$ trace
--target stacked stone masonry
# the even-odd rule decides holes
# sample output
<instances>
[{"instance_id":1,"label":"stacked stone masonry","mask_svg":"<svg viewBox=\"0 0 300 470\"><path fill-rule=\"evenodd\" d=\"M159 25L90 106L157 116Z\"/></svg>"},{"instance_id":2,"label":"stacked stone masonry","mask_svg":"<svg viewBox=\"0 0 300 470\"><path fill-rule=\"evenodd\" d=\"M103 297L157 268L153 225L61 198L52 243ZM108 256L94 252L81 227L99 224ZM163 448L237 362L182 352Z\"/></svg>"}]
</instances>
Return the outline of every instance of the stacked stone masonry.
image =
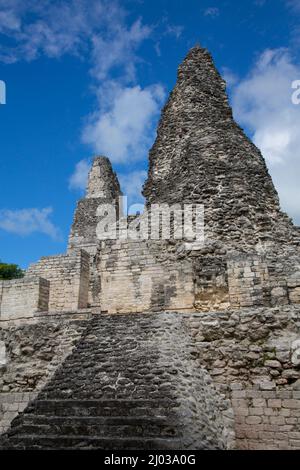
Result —
<instances>
[{"instance_id":1,"label":"stacked stone masonry","mask_svg":"<svg viewBox=\"0 0 300 470\"><path fill-rule=\"evenodd\" d=\"M23 411L15 401L8 409L20 412L0 441L0 446L9 449L35 448L158 449L227 449L234 445L233 416L230 401L218 393L206 371L200 367L193 341L189 334L182 315L161 313L157 314L129 315L97 316L88 321L85 329L72 351L43 388ZM40 361L40 353L32 347L31 358L26 360L28 368L24 367L23 378L28 376L33 355ZM15 358L10 365L10 374L15 373L20 358ZM33 389L33 382L23 380L25 391ZM55 342L52 337L48 348L50 356L54 356L53 346ZM24 342L25 331L20 327L18 333ZM52 359L43 357L49 370ZM39 328L46 331L49 326L41 324ZM22 387L21 379L15 389L19 391ZM45 338L40 347L45 348Z\"/></svg>"},{"instance_id":2,"label":"stacked stone masonry","mask_svg":"<svg viewBox=\"0 0 300 470\"><path fill-rule=\"evenodd\" d=\"M32 275L25 278L8 281L0 281L0 320L18 319L24 317L32 317L35 312L44 311L48 311L50 285L48 280Z\"/></svg>"},{"instance_id":3,"label":"stacked stone masonry","mask_svg":"<svg viewBox=\"0 0 300 470\"><path fill-rule=\"evenodd\" d=\"M300 417L299 413L300 321L300 308L286 306L270 309L260 308L211 313L182 313L127 315L105 315L60 321L57 315L52 322L46 317L37 323L10 327L8 321L1 331L1 339L6 345L7 361L3 371L1 401L6 404L3 429L7 429L8 421L17 414L21 394L33 394L35 406L43 406L45 416L61 416L60 408L70 407L73 399L76 409L87 406L87 411L77 412L91 417L91 424L95 425L93 406L105 404L107 416L113 415L112 408L122 405L122 411L127 415L129 405L134 415L133 407L145 406L143 394L149 399L162 399L162 407L169 403L183 414L176 414L175 423L179 425L179 416L191 416L186 407L192 406L193 413L201 414L192 422L210 426L214 420L208 414L222 409L223 422L222 441L217 447L248 449L299 449ZM197 448L203 446L203 436L189 423L181 424L186 427L184 448ZM115 435L107 434L107 443L113 447ZM206 387L198 389L198 382L205 378ZM30 405L25 414L33 412ZM190 431L196 440L191 441ZM21 402L21 412L26 404ZM204 404L211 397L210 405ZM127 423L116 421L122 426ZM213 387L208 393L207 386ZM13 425L12 436L16 433ZM47 400L51 401L47 410ZM60 359L67 356L64 362Z\"/></svg>"},{"instance_id":4,"label":"stacked stone masonry","mask_svg":"<svg viewBox=\"0 0 300 470\"><path fill-rule=\"evenodd\" d=\"M25 277L34 275L46 278L50 284L50 292L48 309L51 311L63 311L83 309L87 307L88 299L89 271L89 255L83 250L75 250L65 255L55 256L42 258L39 262L30 266Z\"/></svg>"},{"instance_id":5,"label":"stacked stone masonry","mask_svg":"<svg viewBox=\"0 0 300 470\"><path fill-rule=\"evenodd\" d=\"M116 242L102 242L101 254L97 268L101 283L100 305L102 310L111 313L120 313L171 310L194 310L194 294L193 275L191 265L186 259L176 263L168 261L161 262L158 258L161 247L144 241L138 242L129 240Z\"/></svg>"},{"instance_id":6,"label":"stacked stone masonry","mask_svg":"<svg viewBox=\"0 0 300 470\"><path fill-rule=\"evenodd\" d=\"M5 432L9 427L12 420L25 409L29 402L36 397L38 391L42 388L64 359L72 350L76 342L80 337L86 325L86 320L64 321L60 318L50 318L46 322L30 323L24 320L12 321L3 322L0 331L0 433Z\"/></svg>"},{"instance_id":7,"label":"stacked stone masonry","mask_svg":"<svg viewBox=\"0 0 300 470\"><path fill-rule=\"evenodd\" d=\"M200 362L210 374L217 389L231 400L235 418L236 447L240 449L300 449L300 413L300 308L287 306L270 309L262 308L203 314L193 314L184 317L191 330L191 334L194 339Z\"/></svg>"}]
</instances>

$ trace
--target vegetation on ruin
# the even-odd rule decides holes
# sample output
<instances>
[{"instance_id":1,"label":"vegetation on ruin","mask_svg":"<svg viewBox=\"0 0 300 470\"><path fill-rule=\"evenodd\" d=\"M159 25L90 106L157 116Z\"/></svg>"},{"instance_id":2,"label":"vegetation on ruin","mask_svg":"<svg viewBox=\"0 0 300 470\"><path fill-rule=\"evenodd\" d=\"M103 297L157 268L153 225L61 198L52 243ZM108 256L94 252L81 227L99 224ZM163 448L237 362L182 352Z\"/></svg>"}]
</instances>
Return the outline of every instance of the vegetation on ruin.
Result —
<instances>
[{"instance_id":1,"label":"vegetation on ruin","mask_svg":"<svg viewBox=\"0 0 300 470\"><path fill-rule=\"evenodd\" d=\"M4 263L0 260L0 280L7 280L16 279L24 277L24 273L23 271L18 265L14 264L10 264Z\"/></svg>"}]
</instances>

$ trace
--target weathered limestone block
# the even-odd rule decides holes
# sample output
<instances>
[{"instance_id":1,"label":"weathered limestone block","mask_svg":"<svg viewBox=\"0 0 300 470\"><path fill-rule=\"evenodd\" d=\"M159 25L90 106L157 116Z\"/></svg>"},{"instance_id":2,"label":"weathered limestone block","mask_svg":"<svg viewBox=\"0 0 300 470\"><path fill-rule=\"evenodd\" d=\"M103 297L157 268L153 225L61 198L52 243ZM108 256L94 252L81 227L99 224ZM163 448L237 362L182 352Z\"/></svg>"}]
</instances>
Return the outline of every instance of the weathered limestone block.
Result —
<instances>
[{"instance_id":1,"label":"weathered limestone block","mask_svg":"<svg viewBox=\"0 0 300 470\"><path fill-rule=\"evenodd\" d=\"M278 286L271 288L270 292L271 298L271 304L272 306L277 305L285 305L289 303L288 299L287 290L286 286Z\"/></svg>"},{"instance_id":2,"label":"weathered limestone block","mask_svg":"<svg viewBox=\"0 0 300 470\"><path fill-rule=\"evenodd\" d=\"M292 289L289 289L289 299L292 304L299 304L300 302L300 287L296 287Z\"/></svg>"},{"instance_id":3,"label":"weathered limestone block","mask_svg":"<svg viewBox=\"0 0 300 470\"><path fill-rule=\"evenodd\" d=\"M290 303L295 304L299 304L300 302L300 272L295 272L292 276L288 277L287 281L288 295Z\"/></svg>"},{"instance_id":4,"label":"weathered limestone block","mask_svg":"<svg viewBox=\"0 0 300 470\"><path fill-rule=\"evenodd\" d=\"M89 269L89 255L83 250L74 250L65 255L54 256L48 257L44 257L37 263L30 266L26 274L25 280L28 276L37 275L44 276L50 283L49 306L49 311L64 311L81 309L87 307L88 301Z\"/></svg>"},{"instance_id":5,"label":"weathered limestone block","mask_svg":"<svg viewBox=\"0 0 300 470\"><path fill-rule=\"evenodd\" d=\"M198 311L223 310L230 307L229 297L229 293L226 261L224 257L210 256L202 256L196 258L193 263L195 282L195 306Z\"/></svg>"},{"instance_id":6,"label":"weathered limestone block","mask_svg":"<svg viewBox=\"0 0 300 470\"><path fill-rule=\"evenodd\" d=\"M268 282L269 275L266 263L260 258L256 256L241 256L237 255L228 259L227 268L228 266L228 279L230 303L232 307L250 307L256 305L265 305L265 288Z\"/></svg>"},{"instance_id":7,"label":"weathered limestone block","mask_svg":"<svg viewBox=\"0 0 300 470\"><path fill-rule=\"evenodd\" d=\"M192 265L185 260L176 263L172 262L161 263L155 255L160 246L147 242L126 240L114 242L103 242L98 260L97 271L100 279L101 287L100 300L101 310L110 313L124 313L167 310L194 310L194 287Z\"/></svg>"},{"instance_id":8,"label":"weathered limestone block","mask_svg":"<svg viewBox=\"0 0 300 470\"><path fill-rule=\"evenodd\" d=\"M242 449L292 449L299 448L300 444L296 444L295 437L300 431L299 417L300 397L299 388L300 326L300 314L299 307L281 306L274 308L252 308L237 311L233 310L225 312L184 314L184 317L196 344L201 365L207 369L217 388L230 398L234 411L237 448Z\"/></svg>"},{"instance_id":9,"label":"weathered limestone block","mask_svg":"<svg viewBox=\"0 0 300 470\"><path fill-rule=\"evenodd\" d=\"M300 337L299 339L293 342L291 348L291 361L294 367L300 367Z\"/></svg>"},{"instance_id":10,"label":"weathered limestone block","mask_svg":"<svg viewBox=\"0 0 300 470\"><path fill-rule=\"evenodd\" d=\"M2 367L6 365L7 361L6 354L6 347L4 342L2 341L0 341L0 371Z\"/></svg>"},{"instance_id":11,"label":"weathered limestone block","mask_svg":"<svg viewBox=\"0 0 300 470\"><path fill-rule=\"evenodd\" d=\"M48 310L50 283L45 279L33 274L29 276L19 279L7 281L0 281L0 320L15 320L21 318L31 318L36 312Z\"/></svg>"},{"instance_id":12,"label":"weathered limestone block","mask_svg":"<svg viewBox=\"0 0 300 470\"><path fill-rule=\"evenodd\" d=\"M299 288L300 286L300 272L295 272L290 276L288 277L287 282L287 287L292 289L293 288Z\"/></svg>"},{"instance_id":13,"label":"weathered limestone block","mask_svg":"<svg viewBox=\"0 0 300 470\"><path fill-rule=\"evenodd\" d=\"M110 162L108 158L103 156L99 156L94 158L91 170L89 173L87 191L86 198L102 198L108 200L113 200L117 198L121 193L120 189L120 185L116 174L113 170Z\"/></svg>"}]
</instances>

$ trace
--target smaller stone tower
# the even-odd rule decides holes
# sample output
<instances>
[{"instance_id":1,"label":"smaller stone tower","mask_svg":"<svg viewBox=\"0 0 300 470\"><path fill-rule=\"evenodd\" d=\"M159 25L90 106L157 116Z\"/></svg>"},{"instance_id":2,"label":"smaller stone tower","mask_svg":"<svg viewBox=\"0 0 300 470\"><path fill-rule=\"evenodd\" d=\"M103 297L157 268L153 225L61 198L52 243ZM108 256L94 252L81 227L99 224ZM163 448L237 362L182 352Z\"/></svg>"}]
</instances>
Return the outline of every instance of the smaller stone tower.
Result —
<instances>
[{"instance_id":1,"label":"smaller stone tower","mask_svg":"<svg viewBox=\"0 0 300 470\"><path fill-rule=\"evenodd\" d=\"M108 158L103 156L99 156L94 158L92 166L88 178L86 196L78 202L70 234L68 246L69 250L75 248L83 248L93 256L96 252L99 242L96 236L96 229L99 219L96 213L99 205L105 203L118 203L118 199L121 194L120 185L116 174L113 170L112 166Z\"/></svg>"},{"instance_id":2,"label":"smaller stone tower","mask_svg":"<svg viewBox=\"0 0 300 470\"><path fill-rule=\"evenodd\" d=\"M95 198L99 198L111 201L115 200L119 196L120 192L120 187L118 179L115 172L113 170L109 159L103 156L99 156L94 158L93 162L92 167L89 173L88 180L86 195L86 199Z\"/></svg>"},{"instance_id":3,"label":"smaller stone tower","mask_svg":"<svg viewBox=\"0 0 300 470\"><path fill-rule=\"evenodd\" d=\"M69 254L76 249L83 249L89 254L90 268L89 293L89 306L100 307L101 280L97 269L101 248L101 242L97 239L96 228L101 218L97 214L98 207L102 204L112 203L116 205L116 210L118 211L119 196L122 195L119 182L116 174L113 170L110 160L104 156L98 156L93 159L92 167L89 173L86 194L78 203L76 208L73 222L70 233L68 247Z\"/></svg>"}]
</instances>

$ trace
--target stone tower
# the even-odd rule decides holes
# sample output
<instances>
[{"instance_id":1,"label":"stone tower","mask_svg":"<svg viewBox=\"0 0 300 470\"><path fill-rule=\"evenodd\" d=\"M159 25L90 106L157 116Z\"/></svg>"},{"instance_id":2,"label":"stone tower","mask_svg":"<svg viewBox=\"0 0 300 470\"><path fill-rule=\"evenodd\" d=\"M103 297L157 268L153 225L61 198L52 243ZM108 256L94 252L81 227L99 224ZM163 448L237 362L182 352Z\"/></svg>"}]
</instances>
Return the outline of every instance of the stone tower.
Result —
<instances>
[{"instance_id":1,"label":"stone tower","mask_svg":"<svg viewBox=\"0 0 300 470\"><path fill-rule=\"evenodd\" d=\"M110 161L107 157L100 156L94 158L91 170L90 170L88 178L88 182L86 194L86 199L95 198L101 198L106 200L111 201L115 200L120 194L120 185L117 177L115 173L112 168Z\"/></svg>"},{"instance_id":2,"label":"stone tower","mask_svg":"<svg viewBox=\"0 0 300 470\"><path fill-rule=\"evenodd\" d=\"M121 194L120 185L116 173L113 171L112 166L108 158L103 156L99 156L94 158L91 170L89 172L86 196L78 202L69 239L69 249L78 248L83 248L93 255L99 243L96 236L96 227L99 220L96 213L98 206L103 203L114 203L118 204L118 199Z\"/></svg>"},{"instance_id":3,"label":"stone tower","mask_svg":"<svg viewBox=\"0 0 300 470\"><path fill-rule=\"evenodd\" d=\"M197 203L204 204L206 233L207 240L217 240L222 242L228 250L234 249L253 250L258 249L263 250L274 241L284 243L299 243L298 234L289 219L280 209L278 196L261 153L234 121L226 92L226 85L214 65L212 57L206 49L196 46L190 51L178 70L178 77L176 85L163 109L156 140L150 152L150 164L148 176L143 193L148 203Z\"/></svg>"},{"instance_id":4,"label":"stone tower","mask_svg":"<svg viewBox=\"0 0 300 470\"><path fill-rule=\"evenodd\" d=\"M96 230L98 224L102 218L102 216L97 215L97 209L102 204L114 204L118 213L119 205L119 198L122 194L117 176L112 167L110 160L104 156L98 156L93 159L92 166L89 173L85 198L80 199L76 208L73 222L70 233L68 247L68 254L79 249L86 251L89 255L90 265L90 275L88 293L88 305L96 307L100 306L99 296L101 291L101 281L97 267L99 262L101 251L101 243L97 237Z\"/></svg>"}]
</instances>

